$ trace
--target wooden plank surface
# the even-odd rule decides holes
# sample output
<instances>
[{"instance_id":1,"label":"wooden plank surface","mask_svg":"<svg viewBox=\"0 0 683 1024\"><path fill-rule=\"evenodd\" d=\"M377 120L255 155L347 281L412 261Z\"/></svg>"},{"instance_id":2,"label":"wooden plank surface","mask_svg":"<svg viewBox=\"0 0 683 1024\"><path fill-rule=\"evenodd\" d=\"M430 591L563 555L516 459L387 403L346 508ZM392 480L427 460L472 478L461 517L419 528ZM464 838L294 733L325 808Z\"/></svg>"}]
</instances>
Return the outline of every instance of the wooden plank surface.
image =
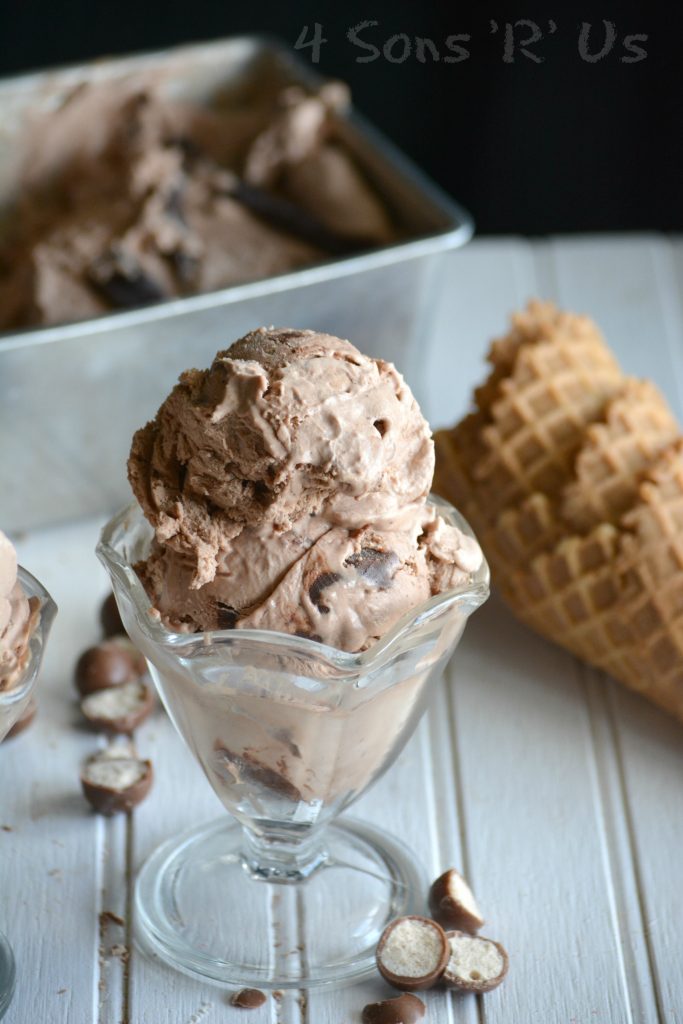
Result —
<instances>
[{"instance_id":1,"label":"wooden plank surface","mask_svg":"<svg viewBox=\"0 0 683 1024\"><path fill-rule=\"evenodd\" d=\"M481 1000L428 993L430 1022L466 1024L594 1024L679 1024L683 1017L683 730L662 714L519 626L495 598L473 620L417 733L390 772L352 810L412 845L428 876L454 863L469 875L489 922L483 932L501 939L511 952L511 972L504 986ZM20 557L50 588L61 605L40 685L41 713L35 728L0 748L2 791L0 846L0 925L14 941L20 981L7 1024L61 1021L88 1024L220 1024L248 1020L262 1024L354 1024L364 1003L387 991L378 979L331 993L292 994L247 1015L230 1007L225 991L185 977L129 949L131 877L157 842L222 810L161 711L139 732L138 747L158 767L155 791L131 818L105 823L89 813L78 792L78 764L100 741L79 727L70 675L79 651L97 638L96 611L107 584L93 554L98 523L84 522L18 539ZM593 314L628 372L653 377L680 414L683 410L683 245L658 236L600 237L536 241L510 238L479 241L453 256L436 335L428 352L426 412L435 425L451 422L465 411L472 387L482 379L488 339L505 330L507 313L536 293ZM127 921L101 929L100 913L108 910Z\"/></svg>"}]
</instances>

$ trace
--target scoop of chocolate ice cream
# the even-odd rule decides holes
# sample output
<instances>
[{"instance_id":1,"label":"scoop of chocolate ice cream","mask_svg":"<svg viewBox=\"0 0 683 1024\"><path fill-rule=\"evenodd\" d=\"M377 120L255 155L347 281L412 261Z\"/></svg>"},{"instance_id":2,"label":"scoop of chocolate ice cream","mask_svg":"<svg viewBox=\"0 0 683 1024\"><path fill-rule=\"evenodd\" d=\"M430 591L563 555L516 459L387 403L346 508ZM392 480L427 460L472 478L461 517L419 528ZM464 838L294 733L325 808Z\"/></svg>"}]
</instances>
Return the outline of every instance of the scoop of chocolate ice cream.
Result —
<instances>
[{"instance_id":1,"label":"scoop of chocolate ice cream","mask_svg":"<svg viewBox=\"0 0 683 1024\"><path fill-rule=\"evenodd\" d=\"M217 355L209 371L188 370L158 411L156 418L134 436L128 473L133 490L161 542L192 562L194 583L198 586L213 579L218 556L246 524L252 527L268 522L283 532L304 515L319 516L330 525L360 528L369 522L390 521L408 506L425 500L432 480L434 460L430 431L406 383L391 364L368 358L347 341L312 331L260 328Z\"/></svg>"},{"instance_id":2,"label":"scoop of chocolate ice cream","mask_svg":"<svg viewBox=\"0 0 683 1024\"><path fill-rule=\"evenodd\" d=\"M404 380L392 365L363 355L347 341L312 331L260 328L217 355L209 371L187 371L153 420L134 436L128 473L134 491L156 535L149 558L137 568L150 597L166 624L175 630L262 628L306 636L345 650L360 651L385 633L401 616L434 594L463 582L482 560L478 545L444 522L426 502L434 461L430 430Z\"/></svg>"}]
</instances>

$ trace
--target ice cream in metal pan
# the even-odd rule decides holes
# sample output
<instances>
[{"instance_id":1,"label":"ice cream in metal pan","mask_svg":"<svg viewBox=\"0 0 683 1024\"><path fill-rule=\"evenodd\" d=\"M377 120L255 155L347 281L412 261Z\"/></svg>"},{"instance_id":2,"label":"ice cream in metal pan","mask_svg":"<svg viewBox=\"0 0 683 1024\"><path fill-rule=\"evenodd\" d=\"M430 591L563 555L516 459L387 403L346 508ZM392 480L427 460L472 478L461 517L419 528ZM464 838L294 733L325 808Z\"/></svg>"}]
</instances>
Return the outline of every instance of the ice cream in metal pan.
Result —
<instances>
[{"instance_id":1,"label":"ice cream in metal pan","mask_svg":"<svg viewBox=\"0 0 683 1024\"><path fill-rule=\"evenodd\" d=\"M35 326L0 337L0 519L7 530L25 529L74 517L109 512L128 498L124 463L132 433L164 398L187 365L207 366L219 348L257 323L298 323L303 307L309 324L322 331L365 338L369 353L396 363L419 392L424 341L446 252L469 240L471 219L351 109L346 113L329 85L284 47L270 41L244 37L28 76L0 82L0 205L11 210L22 188L20 135L51 111L66 115L70 103L92 101L101 85L135 79L137 92L150 98L135 113L142 145L118 151L129 183L137 189L133 221L119 220L120 204L107 209L106 233L85 233L66 217L54 230L68 232L73 244L64 248L65 269L60 263L62 247L40 242L43 293L66 303L85 298L98 309L75 323L42 326L36 310ZM252 110L251 96L271 96L264 108L270 119L255 126L250 112L229 136L233 140L253 139L251 161L240 148L238 172L232 171L225 136L215 131L215 109ZM355 168L388 213L395 235L389 244L381 241L384 219L369 212L365 201L321 207L320 184L324 177L333 195L350 188L348 166ZM315 118L323 105L334 122L335 144L290 153L286 144L277 157L282 125L298 117L315 143ZM217 277L227 271L228 254L216 262L217 234L223 217L240 243L239 267L246 268L240 283L222 287ZM199 141L202 158L190 147L154 143L169 104L175 112L175 131L191 109L189 133ZM173 296L135 309L111 309L111 298L148 287L147 277ZM86 243L94 248L93 285L85 291L69 268ZM288 269L274 264L282 252L325 251L321 261ZM203 292L193 294L177 274L195 275ZM184 182L180 212L172 185L177 173ZM271 265L256 271L270 275L255 281L254 260L268 257ZM211 237L200 250L196 242L208 221ZM351 233L344 246L329 247L343 229ZM287 240L283 247L265 245L265 234ZM309 203L307 230L300 197L305 194ZM299 99L272 112L285 95ZM339 148L351 158L351 166L339 160ZM291 220L293 205L299 211L295 232ZM126 242L111 253L110 239ZM325 104L301 98L326 96ZM58 159L53 145L48 164ZM35 175L46 172L36 160Z\"/></svg>"},{"instance_id":2,"label":"ice cream in metal pan","mask_svg":"<svg viewBox=\"0 0 683 1024\"><path fill-rule=\"evenodd\" d=\"M57 108L30 116L17 143L22 153L21 187L8 213L0 255L0 329L67 322L259 279L394 241L400 234L386 206L338 137L337 116L348 104L348 94L340 83L329 83L312 94L294 85L255 94L249 102L208 108L164 95L160 82L132 75L119 80L74 86Z\"/></svg>"}]
</instances>

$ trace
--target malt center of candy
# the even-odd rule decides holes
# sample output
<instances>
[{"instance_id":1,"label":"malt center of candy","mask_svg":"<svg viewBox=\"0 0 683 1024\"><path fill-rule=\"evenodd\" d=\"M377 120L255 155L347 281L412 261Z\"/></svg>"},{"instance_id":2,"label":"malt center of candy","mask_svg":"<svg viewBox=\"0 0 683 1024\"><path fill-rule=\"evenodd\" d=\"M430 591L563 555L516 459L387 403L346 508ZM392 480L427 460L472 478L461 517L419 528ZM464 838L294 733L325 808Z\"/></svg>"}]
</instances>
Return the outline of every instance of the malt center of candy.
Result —
<instances>
[{"instance_id":1,"label":"malt center of candy","mask_svg":"<svg viewBox=\"0 0 683 1024\"><path fill-rule=\"evenodd\" d=\"M397 924L388 936L381 955L384 968L391 973L400 977L421 977L433 971L442 954L442 947L438 933L435 929L418 921L407 920Z\"/></svg>"},{"instance_id":2,"label":"malt center of candy","mask_svg":"<svg viewBox=\"0 0 683 1024\"><path fill-rule=\"evenodd\" d=\"M446 972L464 980L487 981L500 975L504 968L503 958L494 944L483 939L468 937L462 938L452 936L449 940L451 953Z\"/></svg>"},{"instance_id":3,"label":"malt center of candy","mask_svg":"<svg viewBox=\"0 0 683 1024\"><path fill-rule=\"evenodd\" d=\"M88 771L88 781L94 785L119 790L126 789L134 785L142 779L148 770L146 765L134 760L109 760L90 764Z\"/></svg>"},{"instance_id":4,"label":"malt center of candy","mask_svg":"<svg viewBox=\"0 0 683 1024\"><path fill-rule=\"evenodd\" d=\"M134 682L109 689L103 690L91 695L84 701L90 713L109 718L132 713L138 710L142 696L142 690L139 683Z\"/></svg>"}]
</instances>

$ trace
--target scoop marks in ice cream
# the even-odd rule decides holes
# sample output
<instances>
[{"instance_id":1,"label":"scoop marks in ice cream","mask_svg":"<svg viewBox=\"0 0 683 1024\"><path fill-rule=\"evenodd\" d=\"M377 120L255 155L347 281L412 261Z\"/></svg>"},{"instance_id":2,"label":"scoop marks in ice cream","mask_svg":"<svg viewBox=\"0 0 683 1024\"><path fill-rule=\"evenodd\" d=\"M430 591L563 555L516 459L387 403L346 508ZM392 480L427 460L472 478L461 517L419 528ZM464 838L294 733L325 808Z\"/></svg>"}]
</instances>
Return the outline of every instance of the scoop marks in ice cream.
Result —
<instances>
[{"instance_id":1,"label":"scoop marks in ice cream","mask_svg":"<svg viewBox=\"0 0 683 1024\"><path fill-rule=\"evenodd\" d=\"M0 531L0 692L12 689L20 679L28 657L28 644L35 620L37 611L25 594L17 577L17 559L15 549L5 534Z\"/></svg>"},{"instance_id":2,"label":"scoop marks in ice cream","mask_svg":"<svg viewBox=\"0 0 683 1024\"><path fill-rule=\"evenodd\" d=\"M338 114L349 102L340 83L327 83L313 96L296 87L257 90L249 101L221 102L216 110L174 97L152 72L74 86L57 108L33 112L13 146L21 181L0 245L0 330L77 320L116 310L213 290L298 269L344 253L390 243L398 235L382 199L338 137Z\"/></svg>"},{"instance_id":3,"label":"scoop marks in ice cream","mask_svg":"<svg viewBox=\"0 0 683 1024\"><path fill-rule=\"evenodd\" d=\"M478 544L444 522L426 501L435 465L430 430L407 384L392 364L362 355L350 342L311 330L259 328L217 354L209 370L187 370L151 422L134 436L128 467L131 486L156 534L151 554L136 567L153 604L168 627L182 632L229 628L259 628L306 636L346 651L364 650L391 628L400 617L433 595L463 583L482 563Z\"/></svg>"}]
</instances>

